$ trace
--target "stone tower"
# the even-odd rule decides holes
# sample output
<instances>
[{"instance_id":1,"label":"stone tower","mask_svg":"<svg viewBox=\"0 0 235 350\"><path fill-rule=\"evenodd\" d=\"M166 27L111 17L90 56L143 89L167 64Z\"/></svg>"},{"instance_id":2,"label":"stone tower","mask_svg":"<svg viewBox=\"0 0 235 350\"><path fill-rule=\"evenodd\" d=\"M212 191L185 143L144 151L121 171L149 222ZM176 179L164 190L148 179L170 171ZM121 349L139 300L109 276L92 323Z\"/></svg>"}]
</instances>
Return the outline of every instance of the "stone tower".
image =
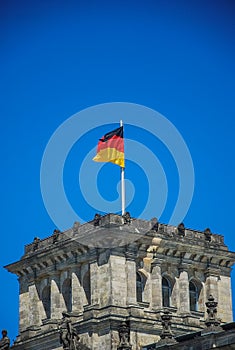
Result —
<instances>
[{"instance_id":1,"label":"stone tower","mask_svg":"<svg viewBox=\"0 0 235 350\"><path fill-rule=\"evenodd\" d=\"M218 318L224 323L232 321L231 282L230 277L231 267L235 261L235 254L229 251L221 235L212 234L208 228L203 232L187 229L181 224L177 227L159 223L156 219L148 221L133 219L127 214L123 216L109 214L102 217L96 215L93 221L80 225L76 222L71 229L64 232L55 231L50 237L41 240L36 237L31 244L26 245L23 257L17 262L7 265L6 269L19 277L20 290L19 335L12 348L16 350L51 350L68 349L117 350L126 349L139 350L146 345L159 341L162 328L162 311L171 312L171 329L176 336L201 330L205 327L206 311L205 303L211 293L218 302Z\"/></svg>"}]
</instances>

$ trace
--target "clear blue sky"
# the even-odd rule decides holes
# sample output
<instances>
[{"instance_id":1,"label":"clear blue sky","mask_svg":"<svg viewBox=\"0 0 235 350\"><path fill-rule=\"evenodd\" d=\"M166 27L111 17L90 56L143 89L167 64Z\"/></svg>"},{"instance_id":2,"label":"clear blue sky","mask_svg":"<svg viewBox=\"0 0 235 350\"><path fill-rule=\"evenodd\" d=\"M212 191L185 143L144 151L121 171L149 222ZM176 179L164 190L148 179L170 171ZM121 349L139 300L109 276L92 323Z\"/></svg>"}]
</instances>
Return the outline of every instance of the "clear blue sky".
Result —
<instances>
[{"instance_id":1,"label":"clear blue sky","mask_svg":"<svg viewBox=\"0 0 235 350\"><path fill-rule=\"evenodd\" d=\"M4 266L22 257L24 245L31 242L36 235L42 238L51 234L55 226L45 208L40 191L40 168L42 156L48 140L59 125L72 115L88 107L102 103L121 101L144 105L160 112L174 124L186 141L192 157L195 170L195 190L193 200L184 221L186 227L202 230L209 226L213 232L223 234L230 249L235 251L234 228L234 188L235 78L235 5L234 1L105 1L47 1L13 1L2 0L0 6L0 70L0 98L2 167L1 174L1 248L0 265ZM69 155L64 171L64 183L67 195L74 208L85 221L93 218L95 210L85 205L79 206L80 191L77 178L80 161L96 144L98 138L109 130L94 122L94 130L74 146ZM0 328L8 328L11 340L16 337L18 330L18 283L16 278L1 267L0 271L1 287L1 301ZM142 132L141 141L145 140L148 148L152 147L163 165L169 184L169 196L168 207L159 221L167 222L178 190L177 170L167 151L160 142L155 144L150 135ZM129 179L135 184L137 193L130 210L132 215L137 217L145 199L146 178L142 170L129 160ZM110 190L118 179L118 168L109 164L106 172L104 167L99 177L100 190L109 200L115 191ZM127 137L138 139L140 131L126 128ZM111 174L112 181L107 191L107 174ZM235 295L235 277L233 273L233 290Z\"/></svg>"}]
</instances>

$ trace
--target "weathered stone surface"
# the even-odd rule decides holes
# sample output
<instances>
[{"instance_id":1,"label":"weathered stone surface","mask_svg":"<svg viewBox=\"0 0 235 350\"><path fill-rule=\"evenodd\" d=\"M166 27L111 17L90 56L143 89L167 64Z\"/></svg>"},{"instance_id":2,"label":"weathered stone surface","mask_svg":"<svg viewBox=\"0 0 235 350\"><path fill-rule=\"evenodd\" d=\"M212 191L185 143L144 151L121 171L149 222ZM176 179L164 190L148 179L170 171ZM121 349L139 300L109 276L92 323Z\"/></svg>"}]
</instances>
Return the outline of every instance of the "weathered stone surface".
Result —
<instances>
[{"instance_id":1,"label":"weathered stone surface","mask_svg":"<svg viewBox=\"0 0 235 350\"><path fill-rule=\"evenodd\" d=\"M223 322L232 321L231 286L230 275L235 256L224 244L222 236L210 233L210 239L202 232L180 227L183 234L179 234L179 228L155 222L133 219L126 223L120 215L109 214L100 218L96 226L93 221L72 228L64 232L59 232L45 239L35 241L25 247L25 255L17 262L5 267L18 276L20 285L20 308L19 335L12 349L17 350L61 350L58 333L63 311L67 312L83 344L93 350L117 350L119 345L118 330L122 322L128 321L130 329L130 345L132 350L139 350L144 346L158 341L162 328L160 315L162 310L169 310L172 314L172 331L175 336L189 332L201 331L205 325L206 312L205 299L212 293L218 302L218 317ZM164 275L170 282L170 306L163 308L162 291L162 279ZM197 310L190 310L189 281L194 281L198 288ZM141 279L141 301L137 301L137 271Z\"/></svg>"},{"instance_id":2,"label":"weathered stone surface","mask_svg":"<svg viewBox=\"0 0 235 350\"><path fill-rule=\"evenodd\" d=\"M152 350L156 349L163 350L207 350L215 349L228 350L235 350L235 322L229 323L222 326L220 332L209 332L205 333L201 332L194 332L179 336L175 338L176 342L172 344L166 341L165 343L158 342L147 346L142 348L144 350Z\"/></svg>"}]
</instances>

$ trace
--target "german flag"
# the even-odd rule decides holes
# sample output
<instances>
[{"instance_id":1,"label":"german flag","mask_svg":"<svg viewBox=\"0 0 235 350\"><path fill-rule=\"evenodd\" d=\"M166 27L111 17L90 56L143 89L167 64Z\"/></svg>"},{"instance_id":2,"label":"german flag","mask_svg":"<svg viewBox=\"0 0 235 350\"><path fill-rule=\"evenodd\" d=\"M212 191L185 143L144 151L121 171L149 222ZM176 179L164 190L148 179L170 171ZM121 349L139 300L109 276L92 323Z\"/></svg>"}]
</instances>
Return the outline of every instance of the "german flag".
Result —
<instances>
[{"instance_id":1,"label":"german flag","mask_svg":"<svg viewBox=\"0 0 235 350\"><path fill-rule=\"evenodd\" d=\"M123 168L125 167L124 152L123 126L120 127L106 134L100 139L99 140L97 150L97 154L93 159L94 161L99 162L110 162L118 165Z\"/></svg>"}]
</instances>

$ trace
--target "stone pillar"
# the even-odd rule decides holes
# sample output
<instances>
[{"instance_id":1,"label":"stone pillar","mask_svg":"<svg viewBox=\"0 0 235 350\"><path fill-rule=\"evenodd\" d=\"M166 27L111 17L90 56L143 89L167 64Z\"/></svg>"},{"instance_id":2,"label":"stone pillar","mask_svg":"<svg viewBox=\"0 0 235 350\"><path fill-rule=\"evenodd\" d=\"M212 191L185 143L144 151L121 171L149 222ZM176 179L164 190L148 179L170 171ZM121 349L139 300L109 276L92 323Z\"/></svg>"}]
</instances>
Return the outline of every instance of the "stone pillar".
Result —
<instances>
[{"instance_id":1,"label":"stone pillar","mask_svg":"<svg viewBox=\"0 0 235 350\"><path fill-rule=\"evenodd\" d=\"M32 284L28 286L28 290L29 306L29 325L32 326L38 326L41 324L41 320L39 308L40 299L38 293L37 289L35 285L36 284Z\"/></svg>"},{"instance_id":2,"label":"stone pillar","mask_svg":"<svg viewBox=\"0 0 235 350\"><path fill-rule=\"evenodd\" d=\"M51 282L51 319L61 319L62 313L62 312L66 310L66 308L63 297L60 292L58 285L58 281L54 279L52 279Z\"/></svg>"},{"instance_id":3,"label":"stone pillar","mask_svg":"<svg viewBox=\"0 0 235 350\"><path fill-rule=\"evenodd\" d=\"M19 331L20 333L26 329L30 325L29 320L29 316L30 312L29 307L29 295L28 288L25 284L24 281L20 280L20 286L19 305Z\"/></svg>"},{"instance_id":4,"label":"stone pillar","mask_svg":"<svg viewBox=\"0 0 235 350\"><path fill-rule=\"evenodd\" d=\"M155 261L152 264L152 272L151 276L152 282L152 308L156 309L157 308L161 308L162 306L162 285L161 266L161 262Z\"/></svg>"},{"instance_id":5,"label":"stone pillar","mask_svg":"<svg viewBox=\"0 0 235 350\"><path fill-rule=\"evenodd\" d=\"M233 322L232 301L231 280L230 276L220 276L217 286L218 286L218 308L217 306L218 314L218 318L220 318L222 322Z\"/></svg>"},{"instance_id":6,"label":"stone pillar","mask_svg":"<svg viewBox=\"0 0 235 350\"><path fill-rule=\"evenodd\" d=\"M206 299L208 299L210 295L214 295L213 296L217 301L218 299L218 283L219 271L211 268L207 268L207 269L205 272L206 280L205 284L206 292Z\"/></svg>"},{"instance_id":7,"label":"stone pillar","mask_svg":"<svg viewBox=\"0 0 235 350\"><path fill-rule=\"evenodd\" d=\"M101 307L106 306L110 303L111 299L111 283L110 268L108 258L105 252L101 254L100 254L97 268L96 270L95 264L93 268L93 273L97 274L93 277L94 282L93 287L94 288L95 288L97 283L97 288L94 292L96 296L96 300L98 300ZM94 281L97 277L97 282Z\"/></svg>"},{"instance_id":8,"label":"stone pillar","mask_svg":"<svg viewBox=\"0 0 235 350\"><path fill-rule=\"evenodd\" d=\"M125 257L122 256L110 255L109 262L110 266L111 284L111 304L114 305L122 306L126 306L127 287L126 272L126 264Z\"/></svg>"},{"instance_id":9,"label":"stone pillar","mask_svg":"<svg viewBox=\"0 0 235 350\"><path fill-rule=\"evenodd\" d=\"M91 301L91 293L94 291L91 291L91 282L90 267L90 263L87 261L86 263L81 265L81 269L80 271L82 288L81 291L82 295L81 296L81 301L82 305L89 305Z\"/></svg>"},{"instance_id":10,"label":"stone pillar","mask_svg":"<svg viewBox=\"0 0 235 350\"><path fill-rule=\"evenodd\" d=\"M126 272L127 290L127 305L131 305L136 304L136 264L134 259L127 257L126 262Z\"/></svg>"},{"instance_id":11,"label":"stone pillar","mask_svg":"<svg viewBox=\"0 0 235 350\"><path fill-rule=\"evenodd\" d=\"M178 307L179 313L183 314L187 314L190 313L190 309L189 290L189 284L188 273L185 269L181 268L179 270L180 275L179 276L179 290Z\"/></svg>"},{"instance_id":12,"label":"stone pillar","mask_svg":"<svg viewBox=\"0 0 235 350\"><path fill-rule=\"evenodd\" d=\"M98 283L99 273L96 259L95 261L90 262L90 270L91 288L91 304L99 304L99 296Z\"/></svg>"},{"instance_id":13,"label":"stone pillar","mask_svg":"<svg viewBox=\"0 0 235 350\"><path fill-rule=\"evenodd\" d=\"M64 270L66 271L62 271L59 278L56 280L57 284L59 287L59 292L61 296L61 300L60 302L62 311L67 311L67 306L65 302L65 298L69 296L67 295L63 295L63 292L65 292L65 289L63 289L64 285L64 282L69 279L71 277L68 270ZM71 282L71 289L72 287L72 280ZM67 293L69 294L69 292L67 289Z\"/></svg>"},{"instance_id":14,"label":"stone pillar","mask_svg":"<svg viewBox=\"0 0 235 350\"><path fill-rule=\"evenodd\" d=\"M73 271L71 277L71 281L72 287L71 285L72 291L72 312L81 312L83 311L83 307L82 298L83 297L82 288L78 277L76 273L74 272Z\"/></svg>"}]
</instances>

